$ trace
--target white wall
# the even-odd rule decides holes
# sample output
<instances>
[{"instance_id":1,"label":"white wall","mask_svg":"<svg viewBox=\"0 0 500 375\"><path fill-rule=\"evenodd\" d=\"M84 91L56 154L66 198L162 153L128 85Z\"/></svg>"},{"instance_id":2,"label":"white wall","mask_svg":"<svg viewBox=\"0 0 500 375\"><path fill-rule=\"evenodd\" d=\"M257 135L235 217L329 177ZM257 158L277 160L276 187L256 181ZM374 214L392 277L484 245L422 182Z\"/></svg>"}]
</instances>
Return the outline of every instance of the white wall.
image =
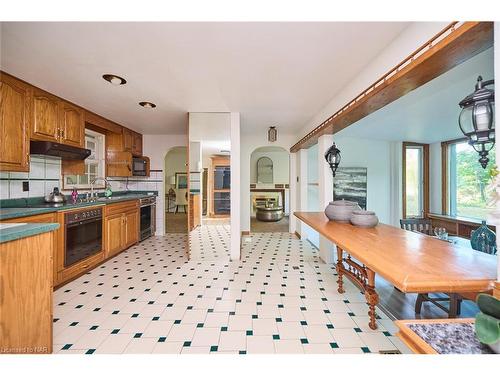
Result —
<instances>
[{"instance_id":1,"label":"white wall","mask_svg":"<svg viewBox=\"0 0 500 375\"><path fill-rule=\"evenodd\" d=\"M264 131L258 134L245 134L241 139L241 159L240 166L241 204L239 208L240 210L241 222L241 231L250 231L250 210L251 206L250 191L250 174L251 155L257 148L265 146L274 146L281 147L288 151L296 141L296 135L282 133L278 127L278 137L277 142L271 143L267 141L267 132ZM290 190L295 189L296 181L290 181Z\"/></svg>"},{"instance_id":2,"label":"white wall","mask_svg":"<svg viewBox=\"0 0 500 375\"><path fill-rule=\"evenodd\" d=\"M230 125L231 157L230 162L231 174L230 178L231 186L231 201L230 205L231 211L230 219L231 223L230 256L231 260L239 260L241 256L241 214L240 210L241 206L241 193L242 189L241 180L241 171L239 167L241 165L240 128L240 113L232 112L230 115Z\"/></svg>"},{"instance_id":3,"label":"white wall","mask_svg":"<svg viewBox=\"0 0 500 375\"><path fill-rule=\"evenodd\" d=\"M165 178L164 171L164 164L165 156L172 147L183 146L187 146L188 139L187 134L183 135L161 135L156 134L152 135L143 135L143 151L144 155L149 156L151 164L151 169L159 172L155 172L163 176L163 182ZM156 215L156 221L157 235L164 235L164 200L165 192L163 183L157 183L158 193Z\"/></svg>"},{"instance_id":4,"label":"white wall","mask_svg":"<svg viewBox=\"0 0 500 375\"><path fill-rule=\"evenodd\" d=\"M318 185L319 180L318 175L319 170L318 157L318 144L311 146L307 151L307 211L322 211L319 205L319 189ZM317 247L319 247L319 234L315 231L305 224L303 224L307 239Z\"/></svg>"},{"instance_id":5,"label":"white wall","mask_svg":"<svg viewBox=\"0 0 500 375\"><path fill-rule=\"evenodd\" d=\"M254 151L251 156L250 167L250 179L251 183L257 183L257 161L262 157L267 157L271 159L273 163L273 184L288 184L289 182L290 171L289 170L289 154L288 150L277 150L275 151Z\"/></svg>"},{"instance_id":6,"label":"white wall","mask_svg":"<svg viewBox=\"0 0 500 375\"><path fill-rule=\"evenodd\" d=\"M298 136L302 137L321 123L357 96L382 76L430 39L449 24L449 22L415 22L409 26L356 76L347 86L333 97L328 104L324 107L305 125Z\"/></svg>"}]
</instances>

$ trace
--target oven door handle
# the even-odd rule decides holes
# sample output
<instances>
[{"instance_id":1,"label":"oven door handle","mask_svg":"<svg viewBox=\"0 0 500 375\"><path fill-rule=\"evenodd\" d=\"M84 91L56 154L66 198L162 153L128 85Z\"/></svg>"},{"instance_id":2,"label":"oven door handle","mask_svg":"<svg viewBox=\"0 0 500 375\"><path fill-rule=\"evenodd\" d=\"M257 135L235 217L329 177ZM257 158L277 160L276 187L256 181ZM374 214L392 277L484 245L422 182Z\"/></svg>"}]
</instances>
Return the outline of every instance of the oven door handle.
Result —
<instances>
[{"instance_id":1,"label":"oven door handle","mask_svg":"<svg viewBox=\"0 0 500 375\"><path fill-rule=\"evenodd\" d=\"M97 218L87 219L86 219L76 222L70 224L66 224L66 228L70 228L81 225L95 222L100 221L102 221L102 217Z\"/></svg>"}]
</instances>

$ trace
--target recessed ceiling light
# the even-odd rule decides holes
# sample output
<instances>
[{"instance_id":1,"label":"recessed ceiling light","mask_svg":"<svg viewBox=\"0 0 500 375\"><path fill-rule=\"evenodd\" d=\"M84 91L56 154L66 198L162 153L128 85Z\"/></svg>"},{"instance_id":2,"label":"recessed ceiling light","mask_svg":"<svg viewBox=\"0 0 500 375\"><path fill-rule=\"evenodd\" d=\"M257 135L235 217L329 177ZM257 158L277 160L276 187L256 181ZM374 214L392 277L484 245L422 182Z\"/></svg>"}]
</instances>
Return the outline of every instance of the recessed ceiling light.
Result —
<instances>
[{"instance_id":1,"label":"recessed ceiling light","mask_svg":"<svg viewBox=\"0 0 500 375\"><path fill-rule=\"evenodd\" d=\"M139 102L139 105L143 106L141 107L150 108L155 108L156 106L157 105L151 102L143 101L144 102Z\"/></svg>"},{"instance_id":2,"label":"recessed ceiling light","mask_svg":"<svg viewBox=\"0 0 500 375\"><path fill-rule=\"evenodd\" d=\"M123 78L115 75L109 74L105 74L101 77L105 80L114 85L122 85L126 84L127 81Z\"/></svg>"}]
</instances>

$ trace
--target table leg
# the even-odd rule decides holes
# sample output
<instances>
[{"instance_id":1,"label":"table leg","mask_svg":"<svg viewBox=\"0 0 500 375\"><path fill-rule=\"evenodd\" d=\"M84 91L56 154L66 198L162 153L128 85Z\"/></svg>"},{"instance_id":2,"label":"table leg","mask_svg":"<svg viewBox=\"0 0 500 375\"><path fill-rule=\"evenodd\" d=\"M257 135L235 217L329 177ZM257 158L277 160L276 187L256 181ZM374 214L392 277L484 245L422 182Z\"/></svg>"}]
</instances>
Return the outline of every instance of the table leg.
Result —
<instances>
[{"instance_id":1,"label":"table leg","mask_svg":"<svg viewBox=\"0 0 500 375\"><path fill-rule=\"evenodd\" d=\"M377 329L376 316L375 307L379 301L379 297L375 289L375 273L368 268L366 268L367 280L366 278L365 296L369 309L368 313L370 318L369 327L374 330Z\"/></svg>"},{"instance_id":2,"label":"table leg","mask_svg":"<svg viewBox=\"0 0 500 375\"><path fill-rule=\"evenodd\" d=\"M345 291L343 288L343 274L344 270L343 261L343 251L338 245L337 247L337 258L336 269L338 276L337 282L338 284L338 292L340 293L344 293Z\"/></svg>"}]
</instances>

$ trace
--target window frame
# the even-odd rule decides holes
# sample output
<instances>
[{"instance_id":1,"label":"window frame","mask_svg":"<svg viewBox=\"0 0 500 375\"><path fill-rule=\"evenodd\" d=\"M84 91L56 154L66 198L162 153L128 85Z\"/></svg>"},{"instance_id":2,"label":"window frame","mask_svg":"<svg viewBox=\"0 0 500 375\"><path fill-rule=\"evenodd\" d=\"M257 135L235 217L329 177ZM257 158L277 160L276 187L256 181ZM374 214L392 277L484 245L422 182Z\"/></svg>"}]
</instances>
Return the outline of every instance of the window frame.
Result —
<instances>
[{"instance_id":1,"label":"window frame","mask_svg":"<svg viewBox=\"0 0 500 375\"><path fill-rule=\"evenodd\" d=\"M86 175L87 166L91 164L97 165L98 170L97 177L106 177L106 134L87 128L85 128L85 137L89 135L100 138L99 145L99 153L101 157L97 159L90 159L88 158L84 160L85 166L85 173ZM91 188L91 182L89 178L88 184L68 184L65 177L73 175L71 174L62 176L63 190L70 190L74 188L79 189L87 190ZM94 189L104 189L105 187L103 182L99 184L94 186ZM86 139L85 144L86 146Z\"/></svg>"},{"instance_id":2,"label":"window frame","mask_svg":"<svg viewBox=\"0 0 500 375\"><path fill-rule=\"evenodd\" d=\"M410 218L407 216L406 187L406 153L407 149L417 147L422 148L422 210L422 215L415 218L426 218L429 211L429 198L430 194L429 173L429 144L406 141L402 143L402 215L403 219Z\"/></svg>"}]
</instances>

